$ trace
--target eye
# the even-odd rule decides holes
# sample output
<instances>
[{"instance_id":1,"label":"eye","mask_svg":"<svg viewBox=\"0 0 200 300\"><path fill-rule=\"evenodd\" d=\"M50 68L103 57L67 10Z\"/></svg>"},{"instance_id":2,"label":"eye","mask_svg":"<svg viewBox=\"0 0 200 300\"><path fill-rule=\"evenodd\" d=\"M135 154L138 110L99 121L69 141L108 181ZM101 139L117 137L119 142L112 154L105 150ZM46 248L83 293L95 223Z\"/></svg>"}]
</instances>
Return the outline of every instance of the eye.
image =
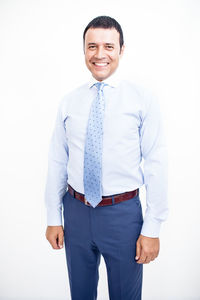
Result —
<instances>
[{"instance_id":1,"label":"eye","mask_svg":"<svg viewBox=\"0 0 200 300\"><path fill-rule=\"evenodd\" d=\"M113 50L115 48L111 45L108 45L105 47L109 50Z\"/></svg>"},{"instance_id":2,"label":"eye","mask_svg":"<svg viewBox=\"0 0 200 300\"><path fill-rule=\"evenodd\" d=\"M91 45L90 44L89 49L93 49L97 46L94 45Z\"/></svg>"}]
</instances>

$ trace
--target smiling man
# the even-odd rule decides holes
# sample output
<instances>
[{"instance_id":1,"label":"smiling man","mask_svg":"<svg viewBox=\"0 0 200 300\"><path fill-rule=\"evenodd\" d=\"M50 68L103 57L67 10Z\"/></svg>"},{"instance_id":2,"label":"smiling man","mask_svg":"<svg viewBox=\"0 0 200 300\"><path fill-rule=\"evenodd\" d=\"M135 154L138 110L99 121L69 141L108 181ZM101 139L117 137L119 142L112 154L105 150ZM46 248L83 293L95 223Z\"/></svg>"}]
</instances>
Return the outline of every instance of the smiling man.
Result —
<instances>
[{"instance_id":1,"label":"smiling man","mask_svg":"<svg viewBox=\"0 0 200 300\"><path fill-rule=\"evenodd\" d=\"M117 69L124 50L123 32L120 25L115 19L105 16L101 16L92 20L85 29L83 35L85 62L92 76L91 81L81 86L63 98L58 110L55 128L52 137L49 152L49 161L45 197L47 208L47 223L46 237L54 249L60 249L65 245L71 295L72 300L97 300L97 289L99 276L98 269L102 255L106 264L108 279L109 295L111 300L141 300L142 292L143 264L147 264L155 259L159 252L159 235L161 222L165 220L168 214L167 197L167 154L158 102L150 93L132 83L125 80L119 80ZM139 190L144 183L146 190L146 209L144 219L140 200ZM62 206L64 219L64 230L62 224ZM143 158L145 167L140 167Z\"/></svg>"},{"instance_id":2,"label":"smiling man","mask_svg":"<svg viewBox=\"0 0 200 300\"><path fill-rule=\"evenodd\" d=\"M106 79L114 73L117 68L124 49L124 45L120 46L119 39L119 32L114 28L109 28L105 30L104 28L90 28L86 31L85 38L85 61L88 68L92 74L94 78L98 80L98 81L102 81Z\"/></svg>"}]
</instances>

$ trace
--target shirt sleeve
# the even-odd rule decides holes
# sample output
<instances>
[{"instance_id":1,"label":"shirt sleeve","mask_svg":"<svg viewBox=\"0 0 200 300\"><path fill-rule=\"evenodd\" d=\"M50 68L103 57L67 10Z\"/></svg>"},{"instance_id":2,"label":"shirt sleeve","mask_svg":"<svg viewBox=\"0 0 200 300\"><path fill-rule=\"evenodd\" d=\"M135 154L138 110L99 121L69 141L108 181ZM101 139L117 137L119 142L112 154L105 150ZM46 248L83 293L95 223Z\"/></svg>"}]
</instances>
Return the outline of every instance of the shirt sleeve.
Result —
<instances>
[{"instance_id":1,"label":"shirt sleeve","mask_svg":"<svg viewBox=\"0 0 200 300\"><path fill-rule=\"evenodd\" d=\"M160 108L157 98L151 95L148 95L148 102L143 118L140 130L141 152L144 162L143 166L144 170L144 181L146 192L146 209L141 234L150 237L159 237L161 223L167 219L168 213L167 188L167 176L168 170L167 161L168 159L166 142Z\"/></svg>"},{"instance_id":2,"label":"shirt sleeve","mask_svg":"<svg viewBox=\"0 0 200 300\"><path fill-rule=\"evenodd\" d=\"M58 109L55 126L51 139L50 144L48 156L48 168L46 184L45 193L45 202L47 210L47 226L55 226L62 225L62 200L67 188L67 180L68 176L67 175L68 151L67 141L65 131L65 121L62 116L62 101L61 101Z\"/></svg>"}]
</instances>

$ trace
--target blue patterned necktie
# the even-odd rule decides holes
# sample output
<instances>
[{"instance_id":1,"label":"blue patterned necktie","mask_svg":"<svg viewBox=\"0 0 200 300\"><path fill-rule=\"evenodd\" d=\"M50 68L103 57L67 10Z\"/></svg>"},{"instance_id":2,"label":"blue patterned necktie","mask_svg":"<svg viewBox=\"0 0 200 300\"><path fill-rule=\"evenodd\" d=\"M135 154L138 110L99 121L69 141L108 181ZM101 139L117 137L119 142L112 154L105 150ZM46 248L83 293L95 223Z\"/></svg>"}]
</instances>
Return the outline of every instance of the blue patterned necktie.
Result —
<instances>
[{"instance_id":1,"label":"blue patterned necktie","mask_svg":"<svg viewBox=\"0 0 200 300\"><path fill-rule=\"evenodd\" d=\"M93 100L88 121L84 153L84 192L86 200L95 208L102 199L102 183L101 185L102 179L102 153L103 131L104 103L104 98L103 89L105 85L102 81L102 83L98 82L93 86L96 86L98 92L97 97Z\"/></svg>"}]
</instances>

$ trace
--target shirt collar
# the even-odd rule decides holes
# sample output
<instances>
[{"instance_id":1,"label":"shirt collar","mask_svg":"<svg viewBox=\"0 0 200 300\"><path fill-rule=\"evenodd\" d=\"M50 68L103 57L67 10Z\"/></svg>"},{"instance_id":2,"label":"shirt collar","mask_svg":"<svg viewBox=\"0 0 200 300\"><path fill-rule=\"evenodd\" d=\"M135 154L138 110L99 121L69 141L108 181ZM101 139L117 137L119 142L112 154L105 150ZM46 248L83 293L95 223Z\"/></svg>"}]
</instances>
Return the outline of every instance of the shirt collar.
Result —
<instances>
[{"instance_id":1,"label":"shirt collar","mask_svg":"<svg viewBox=\"0 0 200 300\"><path fill-rule=\"evenodd\" d=\"M119 74L119 72L114 72L112 75L103 81L104 83L114 88L116 88L118 85L120 81ZM88 84L89 88L90 88L96 83L100 81L98 81L93 77L92 76Z\"/></svg>"}]
</instances>

